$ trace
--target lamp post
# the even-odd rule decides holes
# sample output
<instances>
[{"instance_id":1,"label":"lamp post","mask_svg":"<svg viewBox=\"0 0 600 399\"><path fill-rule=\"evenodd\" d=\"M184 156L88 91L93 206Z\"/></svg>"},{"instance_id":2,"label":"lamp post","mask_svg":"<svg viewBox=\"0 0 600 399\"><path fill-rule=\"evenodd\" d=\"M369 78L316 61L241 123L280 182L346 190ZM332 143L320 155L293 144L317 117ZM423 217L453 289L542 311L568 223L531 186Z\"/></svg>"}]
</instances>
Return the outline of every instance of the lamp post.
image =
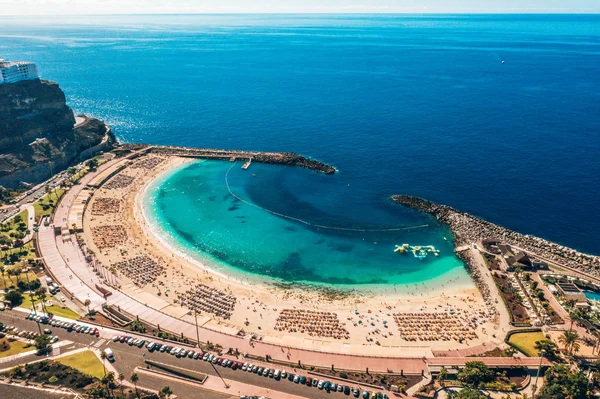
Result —
<instances>
[{"instance_id":1,"label":"lamp post","mask_svg":"<svg viewBox=\"0 0 600 399\"><path fill-rule=\"evenodd\" d=\"M194 310L195 314L195 325L197 337L197 345L199 349L200 347L199 330L198 326L197 315L197 310Z\"/></svg>"},{"instance_id":2,"label":"lamp post","mask_svg":"<svg viewBox=\"0 0 600 399\"><path fill-rule=\"evenodd\" d=\"M532 388L532 399L535 399L535 395L537 388L538 381L542 364L543 359L544 357L545 351L542 349L539 354L540 354L540 361L539 366L538 368L535 382Z\"/></svg>"},{"instance_id":3,"label":"lamp post","mask_svg":"<svg viewBox=\"0 0 600 399\"><path fill-rule=\"evenodd\" d=\"M225 388L228 389L229 389L229 386L225 381L218 371L215 367L213 363L211 361L210 363L216 373L221 379L224 384Z\"/></svg>"}]
</instances>

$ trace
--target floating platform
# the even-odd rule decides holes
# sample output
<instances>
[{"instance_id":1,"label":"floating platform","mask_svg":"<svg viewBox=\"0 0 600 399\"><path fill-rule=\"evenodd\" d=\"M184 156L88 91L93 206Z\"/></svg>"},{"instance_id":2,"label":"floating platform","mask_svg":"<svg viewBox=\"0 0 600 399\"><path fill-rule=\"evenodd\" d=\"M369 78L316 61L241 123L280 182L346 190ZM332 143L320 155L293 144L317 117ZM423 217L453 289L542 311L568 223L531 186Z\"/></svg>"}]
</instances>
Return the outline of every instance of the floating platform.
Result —
<instances>
[{"instance_id":1,"label":"floating platform","mask_svg":"<svg viewBox=\"0 0 600 399\"><path fill-rule=\"evenodd\" d=\"M402 245L396 245L394 251L403 254L409 251L413 253L413 256L421 260L425 259L430 253L437 257L440 251L436 249L433 245L421 246L411 246L408 244L404 244Z\"/></svg>"}]
</instances>

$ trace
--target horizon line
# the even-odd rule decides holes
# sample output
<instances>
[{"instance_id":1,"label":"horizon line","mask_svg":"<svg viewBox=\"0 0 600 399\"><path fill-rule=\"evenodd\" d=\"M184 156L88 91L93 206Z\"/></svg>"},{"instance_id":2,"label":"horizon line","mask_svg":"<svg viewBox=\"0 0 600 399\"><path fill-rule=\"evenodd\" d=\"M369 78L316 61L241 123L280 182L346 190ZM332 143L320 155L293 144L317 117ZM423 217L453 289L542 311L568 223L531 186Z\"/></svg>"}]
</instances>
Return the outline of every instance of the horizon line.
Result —
<instances>
[{"instance_id":1,"label":"horizon line","mask_svg":"<svg viewBox=\"0 0 600 399\"><path fill-rule=\"evenodd\" d=\"M201 15L207 16L246 15L574 15L600 15L600 10L596 11L583 11L563 12L549 10L547 11L514 11L492 12L486 11L440 12L387 12L383 11L375 12L355 12L351 11L339 12L238 12L234 13L218 12L184 12L166 13L162 12L136 13L72 13L22 14L4 14L0 13L0 17L29 17L52 16L148 16L163 15L178 16Z\"/></svg>"}]
</instances>

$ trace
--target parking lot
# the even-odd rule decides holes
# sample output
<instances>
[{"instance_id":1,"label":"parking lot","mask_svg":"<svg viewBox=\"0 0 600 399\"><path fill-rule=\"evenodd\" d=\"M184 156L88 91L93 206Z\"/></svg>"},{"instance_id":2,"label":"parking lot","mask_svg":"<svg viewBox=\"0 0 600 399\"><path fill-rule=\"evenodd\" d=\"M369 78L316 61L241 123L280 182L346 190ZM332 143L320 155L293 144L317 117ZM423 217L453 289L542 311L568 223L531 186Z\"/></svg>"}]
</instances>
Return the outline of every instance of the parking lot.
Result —
<instances>
[{"instance_id":1,"label":"parking lot","mask_svg":"<svg viewBox=\"0 0 600 399\"><path fill-rule=\"evenodd\" d=\"M195 348L146 337L134 334L127 334L105 327L97 327L74 321L62 320L56 319L39 324L42 329L47 328L61 340L68 340L79 344L101 349L110 348L114 355L114 368L130 376L136 367L145 367L143 353L149 359L203 373L213 377L236 381L251 385L258 386L303 397L317 398L348 397L373 398L370 388L365 389L357 385L343 384L340 393L338 384L333 390L334 380L330 380L326 390L326 379L314 376L303 370L278 367L267 363L253 362L240 356L220 356L216 353L202 351ZM29 320L29 314L14 311L0 312L0 323L6 323L22 330L37 331L36 321ZM139 382L143 383L146 377L142 376ZM184 384L180 384L182 391L186 389ZM359 390L358 397L353 389ZM149 351L147 347L155 344ZM323 382L319 389L321 378ZM274 377L278 370L278 377Z\"/></svg>"}]
</instances>

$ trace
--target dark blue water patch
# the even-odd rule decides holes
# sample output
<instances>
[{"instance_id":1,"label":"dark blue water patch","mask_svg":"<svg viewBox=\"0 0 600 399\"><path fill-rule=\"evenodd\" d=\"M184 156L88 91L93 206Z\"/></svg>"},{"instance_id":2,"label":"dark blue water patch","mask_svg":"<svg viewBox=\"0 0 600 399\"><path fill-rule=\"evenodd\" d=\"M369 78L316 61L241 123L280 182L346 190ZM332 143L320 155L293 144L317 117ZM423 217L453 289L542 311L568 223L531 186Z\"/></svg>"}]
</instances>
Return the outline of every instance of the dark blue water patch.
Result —
<instances>
[{"instance_id":1,"label":"dark blue water patch","mask_svg":"<svg viewBox=\"0 0 600 399\"><path fill-rule=\"evenodd\" d=\"M230 206L229 208L228 206L228 211L236 211L240 209L239 206Z\"/></svg>"},{"instance_id":2,"label":"dark blue water patch","mask_svg":"<svg viewBox=\"0 0 600 399\"><path fill-rule=\"evenodd\" d=\"M34 60L44 78L59 82L73 110L106 120L121 141L174 145L298 152L334 164L341 172L329 178L339 184L327 192L318 187L297 192L283 181L299 200L346 224L347 215L361 223L381 222L394 213L384 199L396 193L417 195L467 211L517 231L538 235L593 253L600 253L600 213L596 204L600 194L600 74L600 17L596 15L395 15L319 16L158 16L86 17L90 24L82 27L80 19L1 17L3 58ZM267 198L254 198L257 203L278 206ZM179 73L169 73L175 64ZM256 172L254 163L247 172Z\"/></svg>"}]
</instances>

